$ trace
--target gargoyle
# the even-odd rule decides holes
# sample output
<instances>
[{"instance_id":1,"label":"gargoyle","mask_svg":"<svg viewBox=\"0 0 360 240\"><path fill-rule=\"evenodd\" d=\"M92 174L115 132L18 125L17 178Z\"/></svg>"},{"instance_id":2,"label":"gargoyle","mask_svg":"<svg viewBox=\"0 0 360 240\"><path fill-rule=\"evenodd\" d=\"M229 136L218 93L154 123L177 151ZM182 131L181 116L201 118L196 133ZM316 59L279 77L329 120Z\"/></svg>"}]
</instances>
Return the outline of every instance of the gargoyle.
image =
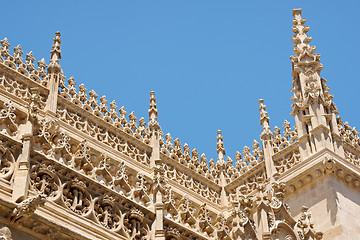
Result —
<instances>
[{"instance_id":1,"label":"gargoyle","mask_svg":"<svg viewBox=\"0 0 360 240\"><path fill-rule=\"evenodd\" d=\"M20 219L31 215L34 213L38 206L43 205L46 201L46 197L44 194L40 194L38 195L24 200L20 203L14 208L10 216L10 219L12 223L14 223L18 221Z\"/></svg>"}]
</instances>

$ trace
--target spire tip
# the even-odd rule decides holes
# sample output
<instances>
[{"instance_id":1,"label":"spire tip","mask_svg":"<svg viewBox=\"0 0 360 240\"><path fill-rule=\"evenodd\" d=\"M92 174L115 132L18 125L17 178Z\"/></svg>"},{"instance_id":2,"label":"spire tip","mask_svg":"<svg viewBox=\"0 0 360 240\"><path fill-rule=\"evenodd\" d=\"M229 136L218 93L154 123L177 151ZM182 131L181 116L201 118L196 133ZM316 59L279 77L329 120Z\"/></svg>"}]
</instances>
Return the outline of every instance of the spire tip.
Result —
<instances>
[{"instance_id":1,"label":"spire tip","mask_svg":"<svg viewBox=\"0 0 360 240\"><path fill-rule=\"evenodd\" d=\"M50 51L51 55L50 66L49 64L48 72L62 72L61 67L59 64L59 59L61 59L61 47L60 49L61 41L60 36L61 36L60 32L55 32L55 36L53 39L54 43L52 46L52 50Z\"/></svg>"},{"instance_id":2,"label":"spire tip","mask_svg":"<svg viewBox=\"0 0 360 240\"><path fill-rule=\"evenodd\" d=\"M156 121L158 116L157 106L156 102L155 91L151 91L150 94L150 99L149 97L150 103L150 107L148 111L149 113L149 117L150 121L152 120Z\"/></svg>"},{"instance_id":3,"label":"spire tip","mask_svg":"<svg viewBox=\"0 0 360 240\"><path fill-rule=\"evenodd\" d=\"M293 17L295 17L295 15L301 15L302 11L302 9L300 8L298 9L293 9Z\"/></svg>"},{"instance_id":4,"label":"spire tip","mask_svg":"<svg viewBox=\"0 0 360 240\"><path fill-rule=\"evenodd\" d=\"M223 159L223 155L225 155L225 151L223 142L223 138L221 134L222 132L223 131L219 130L216 132L218 133L217 140L217 153L219 154L219 158L217 158L221 161L225 160Z\"/></svg>"}]
</instances>

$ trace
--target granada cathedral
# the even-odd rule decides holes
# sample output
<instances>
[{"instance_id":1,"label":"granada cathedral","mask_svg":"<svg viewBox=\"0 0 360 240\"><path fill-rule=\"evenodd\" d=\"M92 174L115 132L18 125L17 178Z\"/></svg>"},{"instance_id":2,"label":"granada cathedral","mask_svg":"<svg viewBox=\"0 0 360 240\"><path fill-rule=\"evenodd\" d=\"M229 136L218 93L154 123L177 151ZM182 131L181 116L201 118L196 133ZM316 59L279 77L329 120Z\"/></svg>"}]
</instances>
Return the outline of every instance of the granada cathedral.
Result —
<instances>
[{"instance_id":1,"label":"granada cathedral","mask_svg":"<svg viewBox=\"0 0 360 240\"><path fill-rule=\"evenodd\" d=\"M1 40L0 59L0 240L33 240L37 239L78 240L241 240L249 239L270 240L360 239L360 141L359 132L341 117L325 80L320 74L323 67L315 47L310 44L312 38L307 35L309 29L301 15L301 9L294 9L293 14L293 53L291 59L293 83L293 100L291 116L295 119L295 127L286 120L281 128L271 127L264 100L259 99L259 111L261 130L260 138L231 157L225 155L223 139L220 129L216 135L218 157L215 161L181 143L180 139L162 132L158 119L157 103L154 91L150 92L149 119L138 118L134 112L128 113L124 107L118 107L116 103L98 95L94 90L89 91L84 84L78 85L73 77L65 79L61 65L61 35L56 31L49 62L35 60L31 51L25 55L19 44L12 48L7 38Z\"/></svg>"}]
</instances>

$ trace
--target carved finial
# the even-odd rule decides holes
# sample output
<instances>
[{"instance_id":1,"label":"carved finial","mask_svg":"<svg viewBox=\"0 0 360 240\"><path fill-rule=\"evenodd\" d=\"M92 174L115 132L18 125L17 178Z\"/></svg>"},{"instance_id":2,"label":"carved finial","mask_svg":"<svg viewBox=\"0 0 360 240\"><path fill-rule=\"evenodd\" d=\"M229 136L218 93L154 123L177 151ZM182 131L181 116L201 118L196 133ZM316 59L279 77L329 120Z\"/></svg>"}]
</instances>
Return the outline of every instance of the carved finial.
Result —
<instances>
[{"instance_id":1,"label":"carved finial","mask_svg":"<svg viewBox=\"0 0 360 240\"><path fill-rule=\"evenodd\" d=\"M20 44L14 48L14 55L13 55L15 63L18 64L19 67L22 62L23 58L21 56L23 53L22 49Z\"/></svg>"},{"instance_id":2,"label":"carved finial","mask_svg":"<svg viewBox=\"0 0 360 240\"><path fill-rule=\"evenodd\" d=\"M270 118L269 119L268 114L266 110L266 105L262 104L264 103L264 100L263 99L259 99L259 102L260 106L259 104L260 118L260 125L264 125L265 121L269 126L269 122Z\"/></svg>"},{"instance_id":3,"label":"carved finial","mask_svg":"<svg viewBox=\"0 0 360 240\"><path fill-rule=\"evenodd\" d=\"M309 26L304 26L306 19L301 17L301 9L294 9L293 12L293 17L294 17L293 21L294 27L293 25L292 29L295 34L292 38L292 41L296 44L293 48L294 52L297 56L299 56L305 52L306 51L307 51L311 54L315 53L316 47L314 46L310 46L309 43L311 42L312 38L307 36L307 32L309 31Z\"/></svg>"},{"instance_id":4,"label":"carved finial","mask_svg":"<svg viewBox=\"0 0 360 240\"><path fill-rule=\"evenodd\" d=\"M28 119L32 122L37 120L38 110L39 112L40 106L40 98L39 89L37 88L31 88L30 91L30 95L27 99L28 105Z\"/></svg>"},{"instance_id":5,"label":"carved finial","mask_svg":"<svg viewBox=\"0 0 360 240\"><path fill-rule=\"evenodd\" d=\"M223 136L220 134L222 134L221 130L218 130L217 133L218 133L217 140L217 146L218 160L219 162L223 162L224 160L225 151L223 141Z\"/></svg>"},{"instance_id":6,"label":"carved finial","mask_svg":"<svg viewBox=\"0 0 360 240\"><path fill-rule=\"evenodd\" d=\"M117 116L118 116L116 111L118 107L117 106L115 100L113 100L110 104L110 114L111 118L115 119Z\"/></svg>"},{"instance_id":7,"label":"carved finial","mask_svg":"<svg viewBox=\"0 0 360 240\"><path fill-rule=\"evenodd\" d=\"M5 57L5 60L9 60L11 58L10 51L9 49L10 45L7 38L5 37L4 39L0 41L1 45L0 51L1 55L1 56Z\"/></svg>"},{"instance_id":8,"label":"carved finial","mask_svg":"<svg viewBox=\"0 0 360 240\"><path fill-rule=\"evenodd\" d=\"M44 58L43 58L39 61L38 62L38 69L37 69L39 73L39 76L43 78L46 76L46 70L45 70L47 67L47 65Z\"/></svg>"},{"instance_id":9,"label":"carved finial","mask_svg":"<svg viewBox=\"0 0 360 240\"><path fill-rule=\"evenodd\" d=\"M108 108L107 106L108 100L107 102L106 97L105 95L100 98L100 103L99 105L100 111L105 113L105 111L106 113Z\"/></svg>"},{"instance_id":10,"label":"carved finial","mask_svg":"<svg viewBox=\"0 0 360 240\"><path fill-rule=\"evenodd\" d=\"M149 113L149 120L152 121L157 121L158 114L156 102L155 92L153 91L151 91L150 94L150 106L148 111Z\"/></svg>"},{"instance_id":11,"label":"carved finial","mask_svg":"<svg viewBox=\"0 0 360 240\"><path fill-rule=\"evenodd\" d=\"M60 32L56 32L55 35L56 35L54 39L53 37L54 43L53 47L52 45L52 50L50 51L51 55L51 59L53 60L54 59L61 59L61 51L60 47L61 41L60 36L61 36Z\"/></svg>"},{"instance_id":12,"label":"carved finial","mask_svg":"<svg viewBox=\"0 0 360 240\"><path fill-rule=\"evenodd\" d=\"M31 50L27 55L26 53L26 60L25 64L28 71L31 73L35 70L35 65L32 63L35 61L35 57L34 59L33 54Z\"/></svg>"},{"instance_id":13,"label":"carved finial","mask_svg":"<svg viewBox=\"0 0 360 240\"><path fill-rule=\"evenodd\" d=\"M61 51L60 47L61 41L60 36L61 36L60 32L56 32L55 34L56 36L52 39L54 40L54 44L52 46L52 50L50 51L51 55L50 66L49 64L48 71L56 70L54 71L60 71L61 68L59 64L59 59L61 59Z\"/></svg>"},{"instance_id":14,"label":"carved finial","mask_svg":"<svg viewBox=\"0 0 360 240\"><path fill-rule=\"evenodd\" d=\"M156 102L155 92L153 91L151 91L150 94L150 106L148 111L149 113L149 122L148 127L150 131L150 132L157 131L160 133L161 132L161 128L158 122L157 121L158 114Z\"/></svg>"},{"instance_id":15,"label":"carved finial","mask_svg":"<svg viewBox=\"0 0 360 240\"><path fill-rule=\"evenodd\" d=\"M260 119L260 125L264 126L263 127L263 130L262 135L268 133L270 133L269 121L270 119L266 110L266 105L262 104L264 103L264 101L263 99L259 99L259 103Z\"/></svg>"}]
</instances>

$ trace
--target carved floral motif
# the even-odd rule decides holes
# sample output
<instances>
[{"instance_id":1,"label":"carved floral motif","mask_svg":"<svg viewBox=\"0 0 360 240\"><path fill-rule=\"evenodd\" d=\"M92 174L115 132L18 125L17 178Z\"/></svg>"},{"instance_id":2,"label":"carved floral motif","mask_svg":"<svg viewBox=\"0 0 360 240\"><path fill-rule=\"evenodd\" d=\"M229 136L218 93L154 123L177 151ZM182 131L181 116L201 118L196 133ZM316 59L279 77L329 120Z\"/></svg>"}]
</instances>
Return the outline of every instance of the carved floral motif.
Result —
<instances>
[{"instance_id":1,"label":"carved floral motif","mask_svg":"<svg viewBox=\"0 0 360 240\"><path fill-rule=\"evenodd\" d=\"M77 179L74 180L69 182L62 188L64 188L63 193L63 199L65 206L76 213L81 214L79 215L84 215L88 214L90 210L91 200L89 193L87 192L85 183Z\"/></svg>"},{"instance_id":2,"label":"carved floral motif","mask_svg":"<svg viewBox=\"0 0 360 240\"><path fill-rule=\"evenodd\" d=\"M99 223L106 228L111 229L113 230L118 228L120 224L121 217L119 211L116 206L114 198L110 196L105 195L104 197L96 199L94 205L94 213Z\"/></svg>"},{"instance_id":3,"label":"carved floral motif","mask_svg":"<svg viewBox=\"0 0 360 240\"><path fill-rule=\"evenodd\" d=\"M51 165L47 166L43 164L39 165L33 165L31 170L30 179L32 188L37 192L45 195L49 198L55 198L59 193L60 185L60 181L55 173L54 169Z\"/></svg>"}]
</instances>

